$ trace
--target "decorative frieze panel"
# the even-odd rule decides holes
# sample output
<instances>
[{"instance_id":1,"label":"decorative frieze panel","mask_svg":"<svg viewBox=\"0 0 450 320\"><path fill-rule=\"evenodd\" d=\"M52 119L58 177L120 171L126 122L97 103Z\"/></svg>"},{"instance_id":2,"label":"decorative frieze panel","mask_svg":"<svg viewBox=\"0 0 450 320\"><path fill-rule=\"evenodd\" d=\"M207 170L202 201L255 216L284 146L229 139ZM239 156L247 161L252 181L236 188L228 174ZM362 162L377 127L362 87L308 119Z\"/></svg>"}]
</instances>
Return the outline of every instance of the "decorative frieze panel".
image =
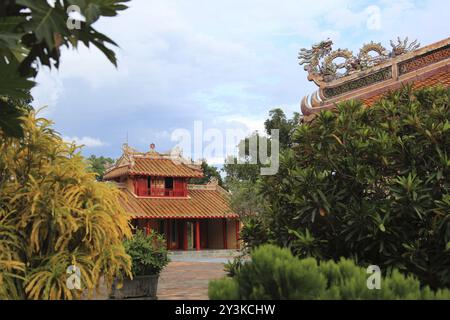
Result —
<instances>
[{"instance_id":1,"label":"decorative frieze panel","mask_svg":"<svg viewBox=\"0 0 450 320\"><path fill-rule=\"evenodd\" d=\"M387 80L392 78L392 70L391 66L379 70L379 71L360 78L354 80L349 82L347 82L335 87L330 87L324 88L323 93L326 98L330 98L344 94L348 92L362 88L373 84Z\"/></svg>"},{"instance_id":2,"label":"decorative frieze panel","mask_svg":"<svg viewBox=\"0 0 450 320\"><path fill-rule=\"evenodd\" d=\"M450 58L450 45L428 52L424 54L399 63L398 66L400 76L401 75L417 70L437 62Z\"/></svg>"}]
</instances>

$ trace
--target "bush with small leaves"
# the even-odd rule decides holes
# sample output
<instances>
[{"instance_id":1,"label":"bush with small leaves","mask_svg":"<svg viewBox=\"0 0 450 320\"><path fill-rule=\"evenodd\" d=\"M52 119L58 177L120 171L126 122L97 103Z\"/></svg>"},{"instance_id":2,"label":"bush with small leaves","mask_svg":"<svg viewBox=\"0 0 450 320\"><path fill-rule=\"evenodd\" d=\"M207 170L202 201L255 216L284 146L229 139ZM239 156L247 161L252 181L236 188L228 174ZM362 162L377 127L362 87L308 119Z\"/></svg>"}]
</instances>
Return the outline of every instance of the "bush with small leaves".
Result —
<instances>
[{"instance_id":1,"label":"bush with small leaves","mask_svg":"<svg viewBox=\"0 0 450 320\"><path fill-rule=\"evenodd\" d=\"M133 276L148 275L152 275L159 274L163 268L169 263L168 252L165 243L164 237L156 232L152 231L146 236L142 230L138 230L131 239L128 239L123 243L127 254L131 256L132 262L132 272Z\"/></svg>"},{"instance_id":2,"label":"bush with small leaves","mask_svg":"<svg viewBox=\"0 0 450 320\"><path fill-rule=\"evenodd\" d=\"M213 300L225 300L230 299L249 300L254 299L297 300L336 299L348 300L361 299L365 300L418 299L443 299L450 300L450 290L442 289L434 292L427 286L421 287L419 281L413 276L406 276L394 269L385 276L380 278L381 289L369 289L367 285L368 275L365 268L358 266L351 260L342 258L337 262L331 261L323 261L319 263L313 258L300 259L292 255L291 251L286 248L280 248L273 245L263 245L251 252L251 261L243 264L234 277L210 281L209 287L209 297Z\"/></svg>"}]
</instances>

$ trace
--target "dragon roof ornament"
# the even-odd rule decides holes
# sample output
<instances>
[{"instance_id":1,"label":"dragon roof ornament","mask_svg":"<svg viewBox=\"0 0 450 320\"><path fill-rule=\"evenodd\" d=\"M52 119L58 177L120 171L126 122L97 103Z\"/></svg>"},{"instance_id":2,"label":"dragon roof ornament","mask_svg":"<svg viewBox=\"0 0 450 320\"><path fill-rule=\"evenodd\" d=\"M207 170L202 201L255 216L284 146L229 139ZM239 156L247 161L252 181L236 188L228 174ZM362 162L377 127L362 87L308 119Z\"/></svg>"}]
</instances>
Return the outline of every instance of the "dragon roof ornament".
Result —
<instances>
[{"instance_id":1,"label":"dragon roof ornament","mask_svg":"<svg viewBox=\"0 0 450 320\"><path fill-rule=\"evenodd\" d=\"M353 52L345 49L332 50L333 42L329 39L313 45L311 49L301 49L298 56L300 65L304 65L304 70L308 72L308 79L319 85L323 82L329 82L349 75L353 73L366 70L384 62L389 59L417 49L421 46L416 40L410 43L408 38L402 40L398 37L397 43L391 42L392 49L390 52L379 43L371 42L363 45L356 57ZM341 62L335 61L339 58L345 60ZM376 53L372 56L370 53Z\"/></svg>"},{"instance_id":2,"label":"dragon roof ornament","mask_svg":"<svg viewBox=\"0 0 450 320\"><path fill-rule=\"evenodd\" d=\"M313 81L319 88L316 92L303 98L301 104L301 109L304 117L322 110L334 108L335 104L341 101L351 99L359 99L365 101L371 101L372 97L379 95L388 90L394 90L404 84L423 80L434 75L436 84L448 85L446 81L441 76L437 77L436 73L448 74L450 67L450 38L445 39L421 48L417 40L411 41L407 38L403 39L397 38L396 41L390 41L391 49L387 49L380 43L371 42L364 44L357 54L347 49L341 49L333 50L333 42L329 39L313 45L311 49L301 49L299 53L299 64L304 66L304 70L308 72L308 80Z\"/></svg>"}]
</instances>

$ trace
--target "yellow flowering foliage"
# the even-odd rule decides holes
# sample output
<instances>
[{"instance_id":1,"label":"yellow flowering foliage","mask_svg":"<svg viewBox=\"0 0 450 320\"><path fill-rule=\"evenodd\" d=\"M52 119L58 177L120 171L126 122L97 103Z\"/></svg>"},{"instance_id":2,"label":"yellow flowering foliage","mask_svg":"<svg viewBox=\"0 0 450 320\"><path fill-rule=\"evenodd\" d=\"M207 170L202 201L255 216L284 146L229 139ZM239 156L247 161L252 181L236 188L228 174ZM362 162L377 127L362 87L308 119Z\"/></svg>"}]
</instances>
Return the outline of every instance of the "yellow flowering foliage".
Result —
<instances>
[{"instance_id":1,"label":"yellow flowering foliage","mask_svg":"<svg viewBox=\"0 0 450 320\"><path fill-rule=\"evenodd\" d=\"M44 118L38 118L35 112L31 111L23 120L24 138L7 138L0 130L0 299L80 299L83 291L90 297L101 281L109 287L114 279L125 275L130 276L131 261L124 249L122 241L132 235L128 218L119 203L120 192L113 184L97 182L94 173L89 173L84 159L80 154L80 148L72 144L65 143L52 127L52 122ZM76 266L81 272L81 290L71 289L67 285L68 274L66 269L71 265Z\"/></svg>"}]
</instances>

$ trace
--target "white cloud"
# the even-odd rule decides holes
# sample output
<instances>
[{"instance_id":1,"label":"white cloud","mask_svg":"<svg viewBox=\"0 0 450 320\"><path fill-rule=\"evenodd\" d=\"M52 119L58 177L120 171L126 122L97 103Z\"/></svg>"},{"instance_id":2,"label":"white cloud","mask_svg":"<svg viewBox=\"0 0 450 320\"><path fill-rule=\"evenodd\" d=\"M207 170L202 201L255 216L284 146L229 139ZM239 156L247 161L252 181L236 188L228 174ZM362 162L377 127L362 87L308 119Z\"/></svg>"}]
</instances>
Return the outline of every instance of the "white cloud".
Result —
<instances>
[{"instance_id":1,"label":"white cloud","mask_svg":"<svg viewBox=\"0 0 450 320\"><path fill-rule=\"evenodd\" d=\"M381 17L381 11L379 7L377 6L369 6L365 11L368 15L366 23L367 29L372 30L381 30L382 26Z\"/></svg>"},{"instance_id":2,"label":"white cloud","mask_svg":"<svg viewBox=\"0 0 450 320\"><path fill-rule=\"evenodd\" d=\"M43 107L47 107L41 113L42 116L49 116L54 111L57 106L60 99L64 93L64 88L62 80L59 76L57 71L51 72L48 68L44 67L40 71L36 80L38 84L32 89L32 93L34 100L32 104L34 108L38 109Z\"/></svg>"},{"instance_id":3,"label":"white cloud","mask_svg":"<svg viewBox=\"0 0 450 320\"><path fill-rule=\"evenodd\" d=\"M449 3L436 0L424 0L417 3L409 0L390 1L386 0L370 1L336 0L311 1L289 0L235 0L221 1L199 0L132 0L129 8L116 17L100 20L96 28L116 41L121 47L115 50L118 54L118 69L114 68L97 49L80 48L76 51L63 51L59 72L47 78L41 71L38 81L40 85L33 90L36 105L50 104L51 116L56 122L59 131L70 136L97 137L99 142L107 138L110 147L100 149L108 153L119 152L128 131L130 143L136 142L138 148L147 149L150 142L167 149L171 147L169 135L173 128L191 128L195 119L218 128L236 127L264 132L263 122L272 106L298 111L300 98L316 89L307 79L304 69L298 66L296 57L299 49L329 37L335 42L335 49L348 47L357 51L363 44L373 40L389 47L389 40L399 35L418 39L424 44L447 37Z\"/></svg>"},{"instance_id":4,"label":"white cloud","mask_svg":"<svg viewBox=\"0 0 450 320\"><path fill-rule=\"evenodd\" d=\"M63 136L63 140L67 142L74 143L78 145L83 145L87 147L101 147L106 145L108 145L100 140L101 139L94 138L87 136L79 137L75 136L71 137Z\"/></svg>"},{"instance_id":5,"label":"white cloud","mask_svg":"<svg viewBox=\"0 0 450 320\"><path fill-rule=\"evenodd\" d=\"M367 28L367 30L381 30L381 22L382 16L380 7L376 5L371 5L366 7L361 10L352 10L347 7L341 7L333 11L328 12L325 17L325 20L332 25L334 30L354 30L360 28Z\"/></svg>"},{"instance_id":6,"label":"white cloud","mask_svg":"<svg viewBox=\"0 0 450 320\"><path fill-rule=\"evenodd\" d=\"M257 131L261 134L265 134L265 130L264 125L265 117L258 118L254 117L250 117L239 114L232 114L234 115L229 115L219 118L219 121L223 122L227 125L233 127L241 128L245 130L249 134L253 133L253 132Z\"/></svg>"}]
</instances>

